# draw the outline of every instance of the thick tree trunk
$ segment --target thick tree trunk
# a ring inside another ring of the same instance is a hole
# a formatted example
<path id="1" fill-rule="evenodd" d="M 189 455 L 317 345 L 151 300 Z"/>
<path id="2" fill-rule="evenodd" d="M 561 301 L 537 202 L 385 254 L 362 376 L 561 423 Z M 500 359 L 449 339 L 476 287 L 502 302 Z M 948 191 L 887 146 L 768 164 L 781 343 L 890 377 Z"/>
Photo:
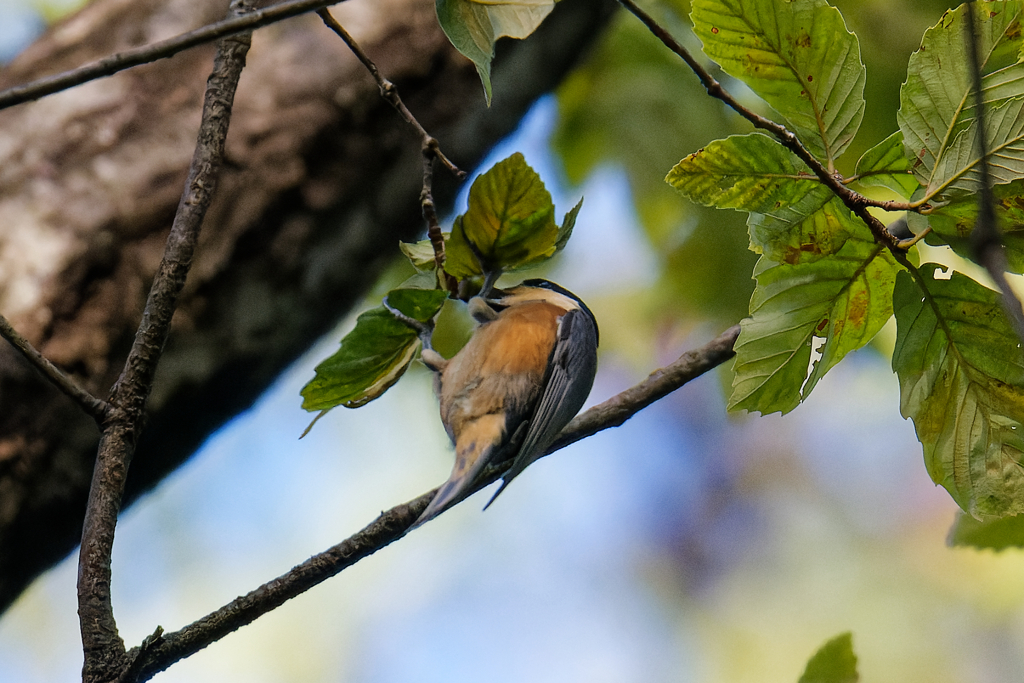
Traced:
<path id="1" fill-rule="evenodd" d="M 397 240 L 413 238 L 422 226 L 418 202 L 421 173 L 419 142 L 413 132 L 378 95 L 376 85 L 340 40 L 313 15 L 257 30 L 235 102 L 224 170 L 149 407 L 150 421 L 129 473 L 129 502 L 181 463 L 220 424 L 252 403 L 272 379 L 357 302 L 394 254 Z M 130 343 L 185 179 L 214 48 L 207 46 L 0 112 L 0 311 L 46 355 L 103 398 L 116 379 Z M 438 28 L 431 0 L 352 0 L 331 10 L 399 90 L 408 105 L 456 163 L 471 169 L 490 146 L 513 128 L 532 101 L 557 83 L 599 31 L 610 10 L 609 3 L 566 0 L 530 40 L 499 46 L 494 105 L 486 110 L 474 67 L 452 49 Z M 0 611 L 8 606 L 33 577 L 69 552 L 78 541 L 98 433 L 94 423 L 0 342 Z M 8 87 L 224 18 L 228 0 L 98 0 L 56 27 L 0 74 L 0 87 Z M 438 170 L 438 198 L 451 197 L 455 184 Z"/>

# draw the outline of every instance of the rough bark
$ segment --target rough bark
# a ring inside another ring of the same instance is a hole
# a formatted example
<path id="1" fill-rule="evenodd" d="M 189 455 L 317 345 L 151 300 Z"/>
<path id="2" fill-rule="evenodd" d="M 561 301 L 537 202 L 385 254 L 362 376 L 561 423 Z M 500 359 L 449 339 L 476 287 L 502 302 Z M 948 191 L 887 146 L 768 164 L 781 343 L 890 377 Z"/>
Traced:
<path id="1" fill-rule="evenodd" d="M 224 170 L 149 404 L 148 425 L 129 473 L 127 500 L 133 500 L 181 463 L 218 426 L 251 403 L 274 377 L 356 303 L 394 254 L 397 239 L 412 239 L 422 227 L 418 202 L 421 164 L 417 136 L 378 95 L 376 86 L 341 41 L 314 16 L 302 16 L 258 31 L 237 93 Z M 205 46 L 0 113 L 0 310 L 44 353 L 98 395 L 105 398 L 126 356 L 182 188 L 214 48 Z M 610 10 L 609 3 L 566 0 L 531 40 L 499 46 L 493 107 L 486 110 L 474 67 L 453 51 L 438 28 L 430 0 L 352 0 L 332 10 L 397 87 L 408 105 L 455 162 L 468 169 L 517 122 L 532 101 L 555 85 L 598 33 Z M 69 552 L 78 541 L 98 432 L 94 423 L 4 344 L 0 344 L 0 611 L 8 606 L 33 577 Z M 55 28 L 0 74 L 0 89 L 81 64 L 131 46 L 152 42 L 223 17 L 228 0 L 98 0 Z M 455 184 L 438 171 L 438 197 L 451 197 Z"/>

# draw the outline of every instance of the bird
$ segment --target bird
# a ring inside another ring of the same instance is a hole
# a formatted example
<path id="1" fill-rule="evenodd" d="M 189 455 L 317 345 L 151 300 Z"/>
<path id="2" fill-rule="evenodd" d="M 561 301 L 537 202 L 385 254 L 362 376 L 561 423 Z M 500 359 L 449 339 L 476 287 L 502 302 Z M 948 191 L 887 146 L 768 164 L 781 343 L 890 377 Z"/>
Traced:
<path id="1" fill-rule="evenodd" d="M 544 279 L 529 279 L 506 290 L 486 288 L 487 296 L 472 297 L 468 304 L 470 315 L 479 323 L 466 345 L 451 359 L 445 359 L 425 343 L 420 358 L 435 374 L 435 392 L 439 398 L 441 420 L 455 447 L 455 462 L 450 476 L 409 530 L 428 522 L 469 494 L 477 477 L 487 465 L 510 462 L 501 486 L 484 509 L 528 466 L 542 456 L 564 426 L 575 416 L 589 395 L 596 375 L 599 334 L 596 318 L 581 299 L 559 285 Z"/>

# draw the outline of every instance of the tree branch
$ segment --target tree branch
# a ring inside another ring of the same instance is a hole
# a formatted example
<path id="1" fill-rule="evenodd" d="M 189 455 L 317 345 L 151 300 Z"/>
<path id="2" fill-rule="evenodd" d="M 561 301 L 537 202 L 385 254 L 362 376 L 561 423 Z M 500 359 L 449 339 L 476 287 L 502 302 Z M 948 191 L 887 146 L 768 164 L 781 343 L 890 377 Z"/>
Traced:
<path id="1" fill-rule="evenodd" d="M 430 149 L 432 154 L 458 179 L 464 178 L 466 174 L 451 162 L 440 150 L 438 141 L 430 135 L 406 106 L 400 97 L 396 85 L 381 75 L 379 70 L 355 41 L 352 37 L 330 13 L 327 8 L 316 11 L 326 25 L 342 39 L 353 53 L 367 69 L 377 83 L 382 97 L 396 109 L 406 121 L 415 128 L 419 135 L 424 149 Z"/>
<path id="2" fill-rule="evenodd" d="M 161 635 L 159 630 L 141 646 L 130 651 L 132 677 L 124 678 L 125 683 L 140 683 L 265 614 L 404 536 L 436 493 L 437 488 L 384 512 L 364 529 L 339 544 L 295 567 L 290 571 L 177 632 Z M 732 349 L 740 329 L 738 325 L 730 328 L 715 339 L 699 348 L 685 353 L 673 363 L 652 373 L 646 380 L 576 417 L 548 450 L 546 455 L 607 428 L 621 425 L 640 410 L 729 359 L 734 355 Z M 488 467 L 474 488 L 475 492 L 496 481 L 503 473 L 503 467 Z"/>
<path id="3" fill-rule="evenodd" d="M 95 419 L 98 423 L 102 423 L 107 414 L 109 407 L 106 402 L 92 395 L 34 348 L 27 339 L 15 330 L 4 316 L 0 315 L 0 335 L 10 343 L 35 367 L 60 390 L 76 402 L 84 411 Z"/>
<path id="4" fill-rule="evenodd" d="M 971 0 L 965 10 L 969 44 L 968 57 L 973 83 L 978 131 L 977 144 L 979 155 L 978 169 L 980 177 L 979 210 L 977 222 L 971 236 L 971 242 L 976 261 L 985 268 L 1001 292 L 1003 307 L 1019 338 L 1024 342 L 1024 310 L 1020 301 L 1013 293 L 1006 276 L 1007 262 L 996 220 L 988 159 L 988 146 L 985 134 L 985 105 L 982 93 L 982 79 L 974 12 L 974 4 Z"/>
<path id="5" fill-rule="evenodd" d="M 444 271 L 445 251 L 443 238 L 437 217 L 433 195 L 433 163 L 435 159 L 443 165 L 458 179 L 463 179 L 467 174 L 453 164 L 441 151 L 438 140 L 423 127 L 401 99 L 396 86 L 382 75 L 377 67 L 340 23 L 332 15 L 325 7 L 317 12 L 326 25 L 338 35 L 366 68 L 378 84 L 381 96 L 396 109 L 406 122 L 415 128 L 420 137 L 424 160 L 423 183 L 420 198 L 424 219 L 427 224 L 427 233 L 434 249 L 436 270 L 441 275 L 446 290 L 455 295 L 458 286 L 455 278 Z"/>
<path id="6" fill-rule="evenodd" d="M 798 156 L 818 178 L 825 185 L 854 213 L 865 223 L 877 241 L 887 247 L 902 264 L 905 260 L 905 253 L 900 246 L 900 241 L 891 234 L 880 220 L 868 212 L 867 207 L 874 204 L 871 200 L 851 190 L 844 185 L 841 177 L 832 175 L 802 144 L 796 135 L 780 124 L 759 115 L 743 106 L 677 41 L 649 15 L 641 9 L 631 0 L 618 0 L 622 5 L 639 19 L 669 49 L 683 59 L 698 77 L 710 96 L 720 100 L 759 129 L 769 132 L 784 146 Z"/>
<path id="7" fill-rule="evenodd" d="M 127 472 L 142 426 L 146 404 L 180 292 L 184 286 L 205 214 L 213 195 L 222 160 L 234 94 L 249 46 L 250 34 L 228 37 L 219 43 L 212 73 L 208 80 L 202 120 L 188 178 L 166 244 L 163 259 L 155 276 L 136 337 L 121 375 L 111 392 L 109 412 L 100 441 L 87 507 L 80 554 L 78 590 L 80 622 L 85 656 L 83 682 L 115 680 L 125 670 L 126 652 L 114 618 L 110 594 L 112 545 Z M 236 16 L 248 10 L 248 0 L 233 0 L 230 12 Z"/>
<path id="8" fill-rule="evenodd" d="M 234 17 L 155 43 L 123 51 L 77 68 L 0 91 L 0 110 L 30 101 L 140 65 L 170 57 L 184 50 L 219 39 L 239 34 L 324 7 L 339 4 L 345 0 L 285 0 L 280 3 L 239 16 Z"/>

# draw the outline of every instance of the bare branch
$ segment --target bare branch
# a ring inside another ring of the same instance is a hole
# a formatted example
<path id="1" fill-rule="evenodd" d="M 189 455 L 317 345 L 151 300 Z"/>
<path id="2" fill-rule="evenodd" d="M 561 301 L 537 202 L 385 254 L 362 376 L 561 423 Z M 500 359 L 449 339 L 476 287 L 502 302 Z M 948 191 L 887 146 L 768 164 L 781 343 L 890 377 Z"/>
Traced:
<path id="1" fill-rule="evenodd" d="M 289 18 L 342 2 L 345 0 L 285 0 L 277 4 L 202 27 L 159 42 L 123 51 L 89 64 L 58 74 L 0 91 L 0 110 L 42 97 L 140 65 L 170 57 L 184 50 L 216 40 L 249 31 Z"/>
<path id="2" fill-rule="evenodd" d="M 0 314 L 0 335 L 6 339 L 34 366 L 61 391 L 75 401 L 84 411 L 95 419 L 98 423 L 102 423 L 107 414 L 109 407 L 106 402 L 92 395 L 34 348 L 31 343 L 13 328 L 5 317 Z"/>
<path id="3" fill-rule="evenodd" d="M 985 135 L 985 105 L 982 93 L 982 78 L 973 4 L 972 0 L 966 9 L 966 24 L 970 44 L 968 54 L 975 96 L 979 161 L 978 167 L 981 184 L 978 219 L 970 237 L 976 261 L 985 268 L 1001 291 L 1003 307 L 1020 339 L 1024 342 L 1024 310 L 1019 299 L 1014 295 L 1006 276 L 1007 262 L 1000 234 L 997 227 L 988 158 L 989 149 Z"/>
<path id="4" fill-rule="evenodd" d="M 436 213 L 433 197 L 433 163 L 435 159 L 443 165 L 457 178 L 461 179 L 465 177 L 466 173 L 453 164 L 441 151 L 438 140 L 428 133 L 402 101 L 394 84 L 383 76 L 375 64 L 366 54 L 354 39 L 330 13 L 325 7 L 317 12 L 326 25 L 339 36 L 367 69 L 378 84 L 381 96 L 392 105 L 409 124 L 415 128 L 420 137 L 424 161 L 423 184 L 421 195 L 422 212 L 428 228 L 427 233 L 434 249 L 436 269 L 443 279 L 446 290 L 454 294 L 457 290 L 458 284 L 454 277 L 444 271 L 445 251 L 444 242 Z"/>
<path id="5" fill-rule="evenodd" d="M 438 489 L 434 489 L 412 500 L 384 512 L 367 527 L 339 544 L 295 567 L 290 571 L 179 631 L 162 636 L 156 633 L 141 647 L 133 649 L 128 655 L 133 661 L 130 669 L 138 674 L 124 679 L 125 683 L 139 683 L 258 618 L 402 537 L 430 502 Z M 547 454 L 555 451 L 604 429 L 621 425 L 640 410 L 724 362 L 733 356 L 732 347 L 739 333 L 738 324 L 698 349 L 685 353 L 672 364 L 653 373 L 644 381 L 578 416 L 569 424 Z M 499 465 L 486 470 L 474 488 L 478 490 L 496 481 L 504 472 Z"/>
<path id="6" fill-rule="evenodd" d="M 198 139 L 185 188 L 165 248 L 163 259 L 154 279 L 135 341 L 121 375 L 111 393 L 109 414 L 100 440 L 83 530 L 78 587 L 80 621 L 85 657 L 82 679 L 86 682 L 115 680 L 128 664 L 124 645 L 117 631 L 111 600 L 111 550 L 127 472 L 142 425 L 146 401 L 151 390 L 156 367 L 166 341 L 175 307 L 189 270 L 202 223 L 213 194 L 221 164 L 235 90 L 250 43 L 250 33 L 223 39 L 218 46 L 213 71 L 209 77 Z M 232 0 L 231 12 L 237 16 L 248 9 L 248 0 Z"/>
<path id="7" fill-rule="evenodd" d="M 434 255 L 435 270 L 443 279 L 444 289 L 451 294 L 458 294 L 458 282 L 456 278 L 445 271 L 444 266 L 446 256 L 444 238 L 440 227 L 433 195 L 433 166 L 435 155 L 427 148 L 423 148 L 423 183 L 420 196 L 423 217 L 427 224 L 427 235 L 433 247 Z"/>
<path id="8" fill-rule="evenodd" d="M 853 212 L 865 223 L 879 243 L 887 247 L 902 264 L 905 260 L 905 252 L 901 249 L 899 240 L 890 234 L 883 223 L 867 211 L 867 207 L 876 203 L 844 186 L 841 177 L 832 175 L 802 144 L 796 135 L 783 126 L 744 107 L 680 44 L 648 14 L 641 9 L 631 0 L 618 0 L 622 5 L 644 23 L 653 34 L 667 47 L 685 61 L 698 77 L 710 96 L 720 100 L 753 124 L 755 128 L 767 131 L 779 140 L 781 144 L 798 156 L 825 185 Z"/>
<path id="9" fill-rule="evenodd" d="M 422 145 L 425 150 L 429 149 L 432 155 L 438 159 L 453 175 L 460 179 L 465 177 L 466 173 L 453 164 L 440 150 L 437 140 L 428 133 L 402 101 L 394 84 L 383 76 L 378 69 L 352 37 L 330 13 L 325 7 L 317 12 L 326 25 L 339 35 L 353 53 L 367 69 L 378 84 L 381 96 L 393 106 L 409 124 L 415 128 L 420 136 Z"/>

